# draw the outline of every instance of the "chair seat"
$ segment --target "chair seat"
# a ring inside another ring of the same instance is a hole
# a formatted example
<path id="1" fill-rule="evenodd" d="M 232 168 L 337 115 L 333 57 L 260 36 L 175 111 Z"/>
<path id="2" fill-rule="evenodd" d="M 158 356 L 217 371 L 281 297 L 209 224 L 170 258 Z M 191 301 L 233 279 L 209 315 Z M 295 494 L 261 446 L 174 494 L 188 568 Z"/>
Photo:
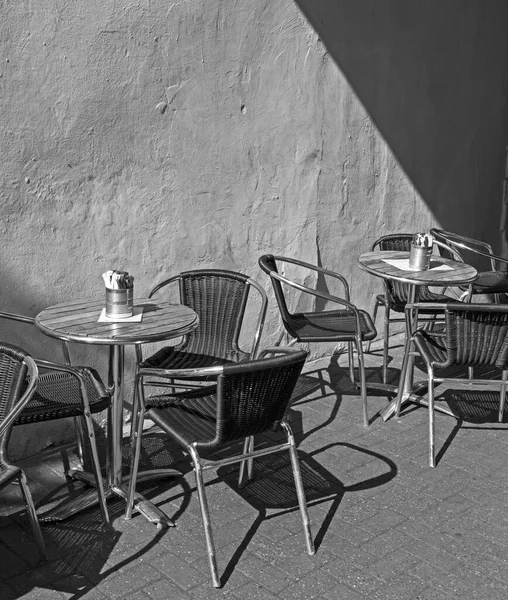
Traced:
<path id="1" fill-rule="evenodd" d="M 153 396 L 147 399 L 147 410 L 146 417 L 150 419 L 165 431 L 174 437 L 182 446 L 186 447 L 199 440 L 198 447 L 206 447 L 214 440 L 216 429 L 217 401 L 215 392 L 216 386 L 208 386 L 202 389 L 185 392 L 171 396 Z"/>
<path id="2" fill-rule="evenodd" d="M 205 353 L 190 352 L 183 349 L 169 346 L 161 349 L 143 361 L 140 368 L 177 369 L 185 369 L 204 368 L 240 362 L 244 360 L 248 359 L 248 354 L 241 352 L 232 353 L 228 358 L 223 358 Z"/>
<path id="3" fill-rule="evenodd" d="M 350 311 L 344 310 L 338 310 L 336 311 L 327 311 L 319 313 L 295 313 L 291 315 L 291 319 L 287 324 L 293 334 L 299 341 L 312 342 L 341 341 L 350 341 L 355 334 L 356 328 L 356 320 Z M 362 340 L 367 341 L 374 339 L 377 333 L 370 316 L 366 311 L 359 311 Z"/>
<path id="4" fill-rule="evenodd" d="M 15 425 L 25 424 L 68 417 L 75 417 L 83 415 L 83 406 L 79 383 L 76 377 L 64 372 L 51 371 L 40 374 L 38 386 L 33 396 L 16 421 Z M 110 405 L 110 397 L 98 381 L 98 375 L 92 368 L 77 367 L 83 375 L 88 396 L 91 412 L 96 413 L 104 410 Z"/>
<path id="5" fill-rule="evenodd" d="M 473 287 L 476 292 L 485 293 L 508 293 L 508 273 L 503 271 L 488 271 L 484 272 L 480 272 L 478 278 L 473 282 Z M 461 286 L 461 289 L 468 289 L 468 286 Z"/>
<path id="6" fill-rule="evenodd" d="M 452 301 L 457 301 L 448 295 L 431 292 L 427 286 L 420 286 L 418 293 L 418 301 L 421 302 L 436 303 Z M 389 304 L 390 308 L 396 312 L 404 313 L 406 304 L 405 302 L 399 302 L 395 301 L 388 303 L 388 302 L 384 294 L 380 294 L 375 298 L 381 305 L 386 306 Z M 436 311 L 425 311 L 425 309 L 420 309 L 419 313 L 433 313 Z"/>

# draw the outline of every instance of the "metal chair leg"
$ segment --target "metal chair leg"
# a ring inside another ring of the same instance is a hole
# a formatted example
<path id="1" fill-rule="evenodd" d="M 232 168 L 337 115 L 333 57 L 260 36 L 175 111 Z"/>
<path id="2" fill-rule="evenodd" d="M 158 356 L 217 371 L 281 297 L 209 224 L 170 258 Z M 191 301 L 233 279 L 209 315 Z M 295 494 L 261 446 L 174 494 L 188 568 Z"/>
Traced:
<path id="1" fill-rule="evenodd" d="M 244 486 L 246 481 L 250 481 L 253 477 L 253 458 L 251 457 L 241 461 L 240 465 L 238 483 L 238 487 L 241 488 Z M 254 450 L 254 436 L 249 437 L 245 438 L 243 449 L 243 454 L 246 454 Z M 247 475 L 245 478 L 245 468 L 247 464 Z"/>
<path id="2" fill-rule="evenodd" d="M 364 358 L 361 342 L 361 340 L 358 340 L 355 342 L 357 351 L 358 359 L 360 382 L 361 399 L 362 403 L 363 419 L 363 423 L 365 427 L 369 426 L 368 410 L 367 403 L 367 397 L 366 380 Z"/>
<path id="3" fill-rule="evenodd" d="M 42 559 L 47 560 L 48 558 L 46 549 L 36 511 L 31 493 L 29 489 L 26 477 L 23 471 L 21 472 L 19 480 L 20 480 L 20 485 L 31 524 L 38 548 Z"/>
<path id="4" fill-rule="evenodd" d="M 216 588 L 221 587 L 221 584 L 218 572 L 216 557 L 216 553 L 213 539 L 212 528 L 209 514 L 209 510 L 206 496 L 201 464 L 199 456 L 196 450 L 193 446 L 188 446 L 188 450 L 193 462 L 197 488 L 201 511 L 207 547 L 209 563 L 213 584 Z"/>
<path id="5" fill-rule="evenodd" d="M 355 381 L 354 372 L 354 364 L 353 345 L 349 341 L 348 346 L 348 352 L 349 370 L 350 378 L 354 386 L 355 385 L 356 385 Z"/>
<path id="6" fill-rule="evenodd" d="M 504 409 L 506 393 L 506 383 L 508 380 L 508 370 L 503 370 L 502 374 L 502 378 L 503 384 L 501 385 L 500 396 L 500 403 L 498 417 L 498 421 L 500 424 L 503 420 Z"/>
<path id="7" fill-rule="evenodd" d="M 99 499 L 99 504 L 103 521 L 105 525 L 109 525 L 110 521 L 107 506 L 103 480 L 101 470 L 100 462 L 97 449 L 94 422 L 90 410 L 86 389 L 82 380 L 80 380 L 81 392 L 83 397 L 85 409 L 84 410 L 84 421 L 86 426 L 88 437 L 88 449 L 91 454 L 93 470 L 96 488 Z"/>
<path id="8" fill-rule="evenodd" d="M 311 532 L 310 523 L 304 489 L 299 461 L 297 452 L 296 445 L 292 431 L 288 423 L 283 419 L 281 423 L 286 432 L 289 444 L 289 451 L 297 494 L 303 525 L 307 551 L 308 555 L 313 555 L 315 551 L 314 545 Z"/>
<path id="9" fill-rule="evenodd" d="M 378 309 L 381 304 L 377 299 L 374 305 L 372 320 L 374 327 L 376 321 Z M 370 352 L 372 341 L 373 340 L 371 340 L 367 342 L 366 347 L 366 352 Z"/>
<path id="10" fill-rule="evenodd" d="M 428 403 L 429 425 L 429 466 L 433 468 L 435 465 L 435 435 L 434 392 L 434 376 L 433 369 L 430 365 L 428 368 Z"/>
<path id="11" fill-rule="evenodd" d="M 383 383 L 386 384 L 388 376 L 388 364 L 389 342 L 389 336 L 390 314 L 390 308 L 388 304 L 385 305 L 384 328 L 383 351 L 383 360 L 382 375 Z"/>

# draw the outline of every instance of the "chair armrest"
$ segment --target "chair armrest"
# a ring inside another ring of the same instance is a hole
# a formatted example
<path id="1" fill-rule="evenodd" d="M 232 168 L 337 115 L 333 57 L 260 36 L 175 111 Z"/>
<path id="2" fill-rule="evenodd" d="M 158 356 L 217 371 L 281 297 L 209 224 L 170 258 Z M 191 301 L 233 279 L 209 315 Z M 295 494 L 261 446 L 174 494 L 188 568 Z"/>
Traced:
<path id="1" fill-rule="evenodd" d="M 172 283 L 176 281 L 180 278 L 180 274 L 171 277 L 161 282 L 154 287 L 150 292 L 148 297 L 151 298 L 161 289 Z"/>
<path id="2" fill-rule="evenodd" d="M 429 310 L 442 311 L 444 312 L 447 304 L 446 302 L 440 303 L 430 303 L 417 302 L 415 303 L 407 303 L 404 310 L 408 312 L 412 310 L 417 310 L 422 309 Z M 450 302 L 456 302 L 455 298 L 450 298 Z"/>
<path id="3" fill-rule="evenodd" d="M 35 326 L 35 318 L 24 315 L 0 311 L 0 318 L 4 318 L 10 320 L 20 322 L 34 326 Z M 68 342 L 63 340 L 61 341 L 64 358 L 69 366 L 71 363 Z"/>
<path id="4" fill-rule="evenodd" d="M 349 290 L 349 284 L 344 276 L 328 269 L 299 260 L 291 258 L 280 256 L 275 256 L 273 257 L 276 261 L 294 264 L 305 268 L 331 277 L 340 280 L 344 288 L 346 299 L 348 302 L 350 297 Z M 276 275 L 274 272 L 272 275 Z"/>
<path id="5" fill-rule="evenodd" d="M 35 323 L 35 318 L 17 314 L 6 312 L 0 311 L 0 318 L 4 318 L 10 320 L 19 321 L 17 322 L 22 322 L 34 325 Z"/>
<path id="6" fill-rule="evenodd" d="M 219 366 L 190 369 L 168 369 L 146 368 L 140 368 L 136 377 L 142 379 L 145 377 L 156 377 L 172 379 L 181 379 L 188 378 L 192 379 L 198 377 L 217 376 L 223 373 L 223 365 L 219 365 Z"/>
<path id="7" fill-rule="evenodd" d="M 263 358 L 268 355 L 283 354 L 287 355 L 301 353 L 303 349 L 299 348 L 292 347 L 282 346 L 284 347 L 276 346 L 271 347 L 267 347 L 260 351 L 257 358 Z"/>
<path id="8" fill-rule="evenodd" d="M 0 439 L 4 432 L 11 427 L 25 407 L 35 392 L 39 377 L 37 365 L 31 357 L 25 356 L 24 361 L 27 367 L 27 375 L 29 379 L 29 382 L 24 392 L 19 400 L 0 425 Z"/>

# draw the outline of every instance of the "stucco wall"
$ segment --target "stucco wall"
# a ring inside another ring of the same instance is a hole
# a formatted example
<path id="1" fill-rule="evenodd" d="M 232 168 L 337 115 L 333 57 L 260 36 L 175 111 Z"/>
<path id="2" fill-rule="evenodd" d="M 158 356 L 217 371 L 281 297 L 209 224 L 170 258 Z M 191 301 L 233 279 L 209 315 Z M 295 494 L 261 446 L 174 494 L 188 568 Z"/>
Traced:
<path id="1" fill-rule="evenodd" d="M 2 309 L 34 315 L 43 307 L 63 300 L 102 295 L 101 273 L 108 268 L 124 268 L 136 276 L 136 295 L 141 296 L 165 276 L 187 268 L 218 266 L 244 271 L 266 284 L 256 260 L 265 251 L 290 255 L 340 271 L 351 280 L 354 301 L 367 308 L 381 284 L 358 270 L 355 259 L 383 232 L 423 230 L 436 223 L 499 241 L 504 153 L 506 142 L 507 7 L 505 2 L 451 2 L 445 11 L 433 3 L 291 1 L 197 0 L 170 3 L 159 0 L 134 2 L 53 0 L 46 2 L 4 2 L 0 24 L 0 184 Z M 52 357 L 54 343 L 25 331 L 2 326 L 3 337 Z M 106 350 L 75 346 L 74 357 L 91 363 L 106 375 Z M 263 343 L 273 341 L 278 324 L 272 302 Z M 21 453 L 29 450 L 22 438 L 17 443 Z M 41 443 L 57 438 L 52 430 Z"/>

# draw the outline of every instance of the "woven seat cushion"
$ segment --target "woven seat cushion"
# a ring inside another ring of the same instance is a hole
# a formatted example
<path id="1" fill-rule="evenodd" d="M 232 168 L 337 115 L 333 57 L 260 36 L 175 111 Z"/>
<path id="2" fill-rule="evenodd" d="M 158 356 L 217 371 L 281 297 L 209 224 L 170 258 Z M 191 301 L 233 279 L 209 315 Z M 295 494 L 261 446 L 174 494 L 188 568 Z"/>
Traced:
<path id="1" fill-rule="evenodd" d="M 31 399 L 14 424 L 17 425 L 69 417 L 83 416 L 83 408 L 81 391 L 77 378 L 65 372 L 50 371 L 41 373 L 36 391 Z M 92 413 L 96 413 L 108 408 L 110 401 L 110 397 L 98 381 L 98 375 L 92 369 L 77 366 L 85 379 L 85 384 Z"/>
<path id="2" fill-rule="evenodd" d="M 508 293 L 508 273 L 503 271 L 489 271 L 485 272 L 481 272 L 478 278 L 474 281 L 473 285 L 475 292 L 490 293 Z M 467 289 L 468 286 L 463 286 L 463 289 Z"/>
<path id="3" fill-rule="evenodd" d="M 175 438 L 182 446 L 186 447 L 199 440 L 201 444 L 210 442 L 215 438 L 216 428 L 217 401 L 215 392 L 216 386 L 206 386 L 206 388 L 185 392 L 171 396 L 154 396 L 147 399 L 147 409 L 146 417 L 152 420 L 167 433 Z"/>
<path id="4" fill-rule="evenodd" d="M 418 297 L 417 295 L 418 302 L 439 303 L 449 302 L 451 301 L 456 302 L 456 300 L 447 295 L 431 292 L 427 286 L 420 286 L 418 290 Z M 406 301 L 400 299 L 394 298 L 390 302 L 390 308 L 396 312 L 405 312 Z M 384 293 L 377 296 L 378 301 L 384 305 L 387 303 Z M 427 311 L 424 309 L 419 309 L 419 313 L 435 313 L 435 311 Z"/>
<path id="5" fill-rule="evenodd" d="M 292 314 L 287 324 L 293 336 L 300 340 L 309 342 L 344 341 L 350 341 L 354 338 L 356 327 L 356 320 L 351 311 L 345 310 L 339 310 L 316 313 L 298 313 Z M 365 311 L 359 311 L 360 315 L 360 324 L 363 341 L 368 341 L 376 338 L 376 331 L 369 314 Z"/>
<path id="6" fill-rule="evenodd" d="M 233 353 L 227 358 L 212 355 L 205 353 L 201 354 L 174 347 L 169 346 L 161 349 L 145 360 L 140 367 L 145 368 L 176 369 L 183 369 L 202 368 L 223 365 L 225 364 L 239 362 L 248 358 L 247 354 L 240 352 Z"/>

